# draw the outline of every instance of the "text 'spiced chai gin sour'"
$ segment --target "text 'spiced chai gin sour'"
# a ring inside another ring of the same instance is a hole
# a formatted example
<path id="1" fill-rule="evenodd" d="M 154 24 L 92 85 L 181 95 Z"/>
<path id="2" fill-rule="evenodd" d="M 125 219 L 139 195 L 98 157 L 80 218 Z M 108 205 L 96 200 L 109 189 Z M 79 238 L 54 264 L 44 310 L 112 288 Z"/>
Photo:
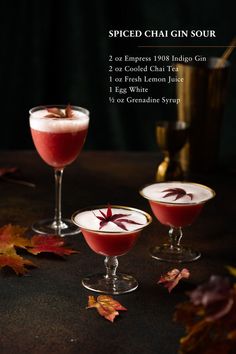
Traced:
<path id="1" fill-rule="evenodd" d="M 170 228 L 169 234 L 171 243 L 158 247 L 154 247 L 151 251 L 151 255 L 155 258 L 162 260 L 182 262 L 195 260 L 200 257 L 200 253 L 191 251 L 180 246 L 180 241 L 182 237 L 182 232 L 181 228 L 192 224 L 197 217 L 207 201 L 214 197 L 215 193 L 214 191 L 206 186 L 200 184 L 188 182 L 165 182 L 161 183 L 156 183 L 146 186 L 140 191 L 141 195 L 149 201 L 152 210 L 157 219 L 163 224 L 169 226 Z"/>
<path id="2" fill-rule="evenodd" d="M 53 106 L 41 106 L 35 107 L 30 110 L 30 116 L 29 120 L 32 138 L 38 153 L 45 163 L 54 168 L 55 182 L 56 186 L 55 213 L 54 219 L 48 219 L 37 222 L 32 226 L 33 230 L 39 233 L 46 234 L 54 234 L 62 236 L 71 235 L 80 232 L 79 228 L 74 225 L 71 220 L 61 218 L 61 191 L 62 177 L 64 168 L 72 163 L 78 156 L 84 144 L 88 130 L 89 120 L 89 111 L 81 107 L 66 105 L 57 105 Z"/>
<path id="3" fill-rule="evenodd" d="M 132 248 L 141 232 L 151 221 L 150 215 L 140 210 L 134 208 L 112 205 L 88 208 L 77 212 L 71 217 L 74 223 L 79 226 L 87 243 L 92 250 L 97 253 L 106 256 L 105 260 L 106 274 L 97 274 L 88 276 L 82 280 L 82 284 L 87 288 L 94 291 L 112 294 L 119 294 L 129 292 L 135 290 L 138 285 L 137 279 L 129 275 L 116 272 L 118 264 L 117 256 L 120 256 L 126 253 Z"/>

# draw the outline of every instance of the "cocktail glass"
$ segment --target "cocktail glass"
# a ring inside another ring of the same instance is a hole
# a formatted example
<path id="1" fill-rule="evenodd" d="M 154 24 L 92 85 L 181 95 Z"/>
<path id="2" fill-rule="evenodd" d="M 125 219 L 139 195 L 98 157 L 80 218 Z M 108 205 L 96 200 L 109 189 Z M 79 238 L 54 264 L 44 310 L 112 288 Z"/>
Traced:
<path id="1" fill-rule="evenodd" d="M 106 274 L 98 274 L 86 276 L 82 281 L 83 286 L 87 289 L 102 293 L 111 294 L 120 294 L 130 292 L 134 290 L 138 287 L 138 282 L 133 276 L 121 273 L 117 273 L 118 261 L 117 257 L 126 254 L 134 245 L 142 230 L 151 223 L 152 219 L 150 215 L 143 211 L 129 207 L 115 205 L 107 206 L 101 205 L 80 210 L 74 213 L 72 217 L 73 222 L 79 226 L 88 245 L 94 252 L 105 256 L 105 262 Z"/>
<path id="2" fill-rule="evenodd" d="M 62 176 L 65 167 L 73 162 L 78 156 L 84 144 L 88 130 L 89 118 L 89 111 L 83 108 L 75 106 L 53 105 L 47 106 L 40 106 L 30 109 L 30 125 L 33 142 L 40 156 L 49 166 L 53 167 L 55 176 L 55 215 L 53 219 L 48 219 L 39 221 L 32 225 L 33 230 L 42 234 L 56 234 L 61 236 L 72 235 L 81 232 L 70 219 L 62 219 L 61 212 L 61 198 Z"/>
<path id="3" fill-rule="evenodd" d="M 206 202 L 215 196 L 215 192 L 209 187 L 199 184 L 188 182 L 164 182 L 162 183 L 155 183 L 144 187 L 140 190 L 140 194 L 149 201 L 152 211 L 161 224 L 169 226 L 169 243 L 151 248 L 150 253 L 152 257 L 162 261 L 177 262 L 188 262 L 196 260 L 201 256 L 200 252 L 184 247 L 180 244 L 183 234 L 182 228 L 192 224 L 199 214 Z"/>

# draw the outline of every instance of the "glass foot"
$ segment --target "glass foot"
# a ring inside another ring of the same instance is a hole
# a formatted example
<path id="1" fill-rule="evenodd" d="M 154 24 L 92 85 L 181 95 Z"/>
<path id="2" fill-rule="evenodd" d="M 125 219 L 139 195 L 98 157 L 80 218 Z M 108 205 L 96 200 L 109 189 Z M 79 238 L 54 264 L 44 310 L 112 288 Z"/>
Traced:
<path id="1" fill-rule="evenodd" d="M 114 281 L 108 280 L 106 278 L 104 274 L 97 274 L 88 276 L 82 280 L 82 283 L 85 288 L 101 293 L 111 294 L 115 295 L 118 294 L 122 294 L 134 291 L 138 286 L 138 283 L 136 279 L 130 275 L 118 273 L 115 280 Z"/>
<path id="2" fill-rule="evenodd" d="M 194 251 L 188 248 L 182 247 L 172 247 L 171 248 L 169 244 L 165 244 L 161 246 L 156 246 L 150 249 L 150 253 L 151 257 L 162 261 L 181 263 L 184 262 L 191 262 L 196 260 L 200 258 L 201 254 L 200 252 Z"/>
<path id="3" fill-rule="evenodd" d="M 73 222 L 68 219 L 62 219 L 62 221 L 60 227 L 58 227 L 53 219 L 45 219 L 47 220 L 42 220 L 35 223 L 32 226 L 33 231 L 37 232 L 38 233 L 43 234 L 58 235 L 62 237 L 77 234 L 81 232 L 78 226 L 76 226 Z"/>

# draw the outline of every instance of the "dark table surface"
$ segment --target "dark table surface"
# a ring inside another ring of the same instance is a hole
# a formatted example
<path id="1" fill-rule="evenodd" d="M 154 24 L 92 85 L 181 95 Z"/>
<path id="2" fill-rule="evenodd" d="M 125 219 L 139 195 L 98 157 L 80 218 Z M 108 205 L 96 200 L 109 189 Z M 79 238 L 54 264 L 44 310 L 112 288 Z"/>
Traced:
<path id="1" fill-rule="evenodd" d="M 0 353 L 44 354 L 51 353 L 120 353 L 124 354 L 151 353 L 172 354 L 177 353 L 179 339 L 184 333 L 183 327 L 173 322 L 172 318 L 176 304 L 187 299 L 185 292 L 205 280 L 212 274 L 228 274 L 224 266 L 228 264 L 236 266 L 236 234 L 234 222 L 236 215 L 235 205 L 236 195 L 235 171 L 222 168 L 218 174 L 196 176 L 194 181 L 207 184 L 216 190 L 217 194 L 216 198 L 207 204 L 196 222 L 184 232 L 184 243 L 202 251 L 202 256 L 198 261 L 182 265 L 188 267 L 191 273 L 190 279 L 182 283 L 169 294 L 167 290 L 157 284 L 160 275 L 177 266 L 151 259 L 148 252 L 150 246 L 165 241 L 167 236 L 167 229 L 154 219 L 152 224 L 145 229 L 132 251 L 119 259 L 119 269 L 136 276 L 139 282 L 139 288 L 132 293 L 113 297 L 129 309 L 123 312 L 113 324 L 100 317 L 95 310 L 86 310 L 88 295 L 94 294 L 82 287 L 81 280 L 85 274 L 104 271 L 103 257 L 92 252 L 85 243 L 82 235 L 68 237 L 69 245 L 81 252 L 64 260 L 51 255 L 34 257 L 38 267 L 30 271 L 28 276 L 18 277 L 10 272 L 0 272 Z M 97 152 L 83 152 L 77 161 L 65 170 L 63 185 L 63 215 L 70 217 L 74 211 L 90 205 L 112 203 L 137 207 L 151 213 L 148 203 L 138 193 L 140 186 L 153 181 L 160 156 L 153 153 Z M 36 152 L 0 152 L 0 166 L 17 166 L 21 171 L 21 177 L 35 183 L 36 189 L 0 181 L 0 217 L 1 225 L 9 223 L 30 226 L 36 220 L 53 215 L 54 203 L 54 183 L 52 170 L 41 161 Z"/>

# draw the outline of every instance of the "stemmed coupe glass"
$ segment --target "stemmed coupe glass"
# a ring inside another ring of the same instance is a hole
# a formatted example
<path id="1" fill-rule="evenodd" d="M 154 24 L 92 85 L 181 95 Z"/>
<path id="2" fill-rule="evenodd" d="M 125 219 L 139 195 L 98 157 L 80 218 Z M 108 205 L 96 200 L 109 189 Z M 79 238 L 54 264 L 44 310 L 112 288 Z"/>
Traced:
<path id="1" fill-rule="evenodd" d="M 67 105 L 49 105 L 47 106 L 38 106 L 30 109 L 30 126 L 33 141 L 37 151 L 42 159 L 50 166 L 54 169 L 55 179 L 55 215 L 53 219 L 42 220 L 35 223 L 32 227 L 34 231 L 44 234 L 56 234 L 62 236 L 71 235 L 80 232 L 79 228 L 74 225 L 70 219 L 62 219 L 61 212 L 61 195 L 62 177 L 64 168 L 72 163 L 78 156 L 84 144 L 88 130 L 89 120 L 89 111 L 81 107 Z"/>
<path id="2" fill-rule="evenodd" d="M 161 224 L 169 226 L 169 242 L 160 246 L 154 246 L 150 251 L 151 256 L 159 260 L 173 262 L 187 262 L 196 260 L 201 256 L 200 252 L 191 249 L 180 244 L 183 234 L 182 228 L 192 224 L 199 214 L 206 202 L 215 196 L 215 192 L 210 188 L 200 184 L 188 182 L 181 182 L 176 181 L 172 182 L 155 183 L 144 187 L 140 190 L 140 194 L 149 201 L 149 203 L 154 214 Z"/>
<path id="3" fill-rule="evenodd" d="M 126 254 L 134 245 L 142 230 L 151 223 L 152 219 L 150 215 L 141 210 L 125 206 L 111 205 L 108 206 L 102 205 L 80 210 L 74 213 L 72 217 L 73 222 L 79 226 L 88 245 L 94 252 L 105 256 L 105 262 L 106 274 L 94 274 L 86 276 L 82 281 L 83 287 L 97 292 L 109 294 L 120 294 L 130 292 L 134 290 L 138 287 L 138 282 L 133 276 L 121 273 L 117 273 L 118 261 L 117 257 Z"/>

